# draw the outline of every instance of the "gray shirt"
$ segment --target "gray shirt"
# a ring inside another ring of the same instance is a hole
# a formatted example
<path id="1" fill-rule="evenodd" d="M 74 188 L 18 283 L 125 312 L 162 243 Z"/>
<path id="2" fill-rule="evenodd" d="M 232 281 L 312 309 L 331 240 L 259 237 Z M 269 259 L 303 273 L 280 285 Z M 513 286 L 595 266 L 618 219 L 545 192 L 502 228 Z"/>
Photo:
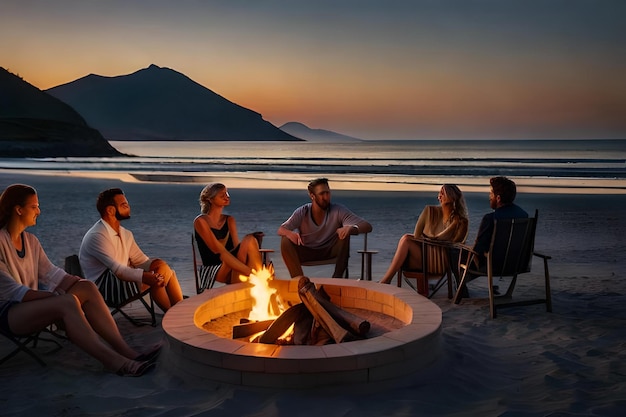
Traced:
<path id="1" fill-rule="evenodd" d="M 304 246 L 314 249 L 325 247 L 332 245 L 337 237 L 336 233 L 338 228 L 348 225 L 356 225 L 365 221 L 360 217 L 351 212 L 348 208 L 340 204 L 330 204 L 323 222 L 318 225 L 313 221 L 312 214 L 312 203 L 308 203 L 296 209 L 290 217 L 281 225 L 287 229 L 293 231 L 297 229 L 301 237 Z"/>

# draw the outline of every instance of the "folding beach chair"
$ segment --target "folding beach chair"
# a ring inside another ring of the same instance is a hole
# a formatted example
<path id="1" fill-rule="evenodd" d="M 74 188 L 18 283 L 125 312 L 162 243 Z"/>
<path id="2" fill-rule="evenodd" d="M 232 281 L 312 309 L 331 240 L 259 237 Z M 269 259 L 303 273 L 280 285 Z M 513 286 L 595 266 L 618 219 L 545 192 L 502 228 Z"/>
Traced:
<path id="1" fill-rule="evenodd" d="M 42 336 L 43 332 L 59 338 L 63 338 L 47 328 L 46 329 L 23 336 L 15 336 L 11 334 L 8 334 L 0 330 L 0 334 L 10 341 L 16 347 L 0 359 L 0 365 L 4 363 L 22 351 L 27 354 L 42 366 L 46 366 L 46 364 L 35 351 L 38 347 L 39 342 L 45 342 L 53 344 L 53 348 L 45 352 L 48 354 L 53 353 L 61 349 L 62 345 L 56 340 Z"/>
<path id="2" fill-rule="evenodd" d="M 111 310 L 112 315 L 119 313 L 136 326 L 141 326 L 145 324 L 149 324 L 154 327 L 156 326 L 156 314 L 154 304 L 149 287 L 142 291 L 136 283 L 122 280 L 115 276 L 112 271 L 108 270 L 95 282 L 106 304 Z M 148 322 L 132 317 L 122 309 L 135 301 L 139 301 L 145 308 L 149 314 L 150 318 Z M 78 256 L 74 254 L 65 258 L 65 271 L 71 274 L 84 277 L 82 269 L 80 265 Z M 147 296 L 148 301 L 144 300 Z"/>
<path id="3" fill-rule="evenodd" d="M 196 288 L 196 293 L 198 294 L 202 293 L 205 289 L 209 289 L 213 287 L 215 283 L 215 278 L 217 274 L 217 269 L 219 269 L 220 265 L 210 266 L 204 266 L 200 260 L 199 254 L 197 254 L 197 247 L 195 233 L 192 231 L 191 236 L 193 266 Z"/>

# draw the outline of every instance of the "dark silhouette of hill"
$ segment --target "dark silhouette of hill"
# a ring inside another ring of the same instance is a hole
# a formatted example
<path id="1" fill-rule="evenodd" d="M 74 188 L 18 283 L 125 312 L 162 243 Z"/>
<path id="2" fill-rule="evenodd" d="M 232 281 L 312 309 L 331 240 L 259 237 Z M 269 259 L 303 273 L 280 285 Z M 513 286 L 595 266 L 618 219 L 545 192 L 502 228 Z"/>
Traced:
<path id="1" fill-rule="evenodd" d="M 347 142 L 360 141 L 363 140 L 331 131 L 322 129 L 312 129 L 302 123 L 296 122 L 288 122 L 279 127 L 280 129 L 294 136 L 308 141 L 329 142 Z"/>
<path id="2" fill-rule="evenodd" d="M 144 140 L 229 141 L 295 141 L 299 140 L 263 119 L 260 114 L 233 103 L 180 73 L 170 69 L 151 65 L 149 67 L 127 75 L 108 77 L 91 74 L 72 82 L 49 89 L 49 93 L 76 108 L 89 124 L 100 130 L 108 140 Z"/>
<path id="3" fill-rule="evenodd" d="M 88 126 L 84 119 L 68 105 L 33 86 L 0 66 L 0 157 L 46 157 L 69 156 L 116 156 L 123 155 L 110 145 L 98 131 Z"/>

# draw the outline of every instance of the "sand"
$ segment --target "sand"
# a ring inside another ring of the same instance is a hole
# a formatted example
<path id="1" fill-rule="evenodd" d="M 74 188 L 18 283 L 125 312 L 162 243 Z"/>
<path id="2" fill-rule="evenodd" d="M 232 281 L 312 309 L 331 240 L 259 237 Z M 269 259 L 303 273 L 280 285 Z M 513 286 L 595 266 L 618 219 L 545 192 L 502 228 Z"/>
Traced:
<path id="1" fill-rule="evenodd" d="M 519 196 L 527 206 L 541 206 L 542 214 L 536 247 L 555 257 L 551 262 L 553 313 L 547 313 L 542 305 L 504 309 L 495 320 L 489 318 L 486 299 L 465 300 L 459 305 L 452 305 L 442 290 L 431 300 L 443 310 L 442 348 L 438 360 L 409 379 L 358 391 L 346 386 L 310 391 L 282 391 L 252 390 L 205 381 L 189 380 L 166 369 L 167 347 L 155 371 L 140 378 L 122 378 L 102 370 L 102 365 L 65 340 L 60 351 L 48 354 L 44 343 L 38 349 L 48 366 L 44 368 L 22 353 L 0 366 L 0 415 L 5 416 L 197 416 L 467 416 L 622 416 L 626 411 L 626 315 L 624 243 L 623 196 L 576 196 L 553 202 L 549 196 Z M 7 173 L 0 175 L 2 188 L 18 179 L 37 186 L 43 209 L 40 224 L 31 231 L 39 236 L 50 258 L 59 265 L 63 254 L 75 250 L 78 232 L 95 221 L 92 196 L 84 207 L 81 199 L 70 198 L 69 190 L 95 190 L 116 183 L 112 180 L 78 180 L 74 178 L 53 178 Z M 154 190 L 176 191 L 165 186 L 123 183 L 138 218 L 131 225 L 146 252 L 167 253 L 180 276 L 185 278 L 183 291 L 191 296 L 187 251 L 188 242 L 174 223 L 167 225 L 166 242 L 158 242 L 158 232 L 149 232 L 140 217 L 149 217 L 152 224 L 164 225 L 173 214 L 160 211 L 147 212 L 147 206 L 156 202 L 140 194 L 159 196 Z M 414 222 L 398 207 L 404 200 L 399 197 L 391 203 L 405 223 L 398 225 L 390 218 L 384 225 L 382 215 L 373 222 L 380 232 L 373 234 L 371 242 L 378 250 L 374 275 L 379 277 L 388 263 L 401 229 Z M 147 346 L 164 338 L 160 325 L 137 327 L 118 317 L 118 326 L 132 346 Z M 277 248 L 270 225 L 285 215 L 303 195 L 294 191 L 279 196 L 289 197 L 288 208 L 259 224 L 246 219 L 247 213 L 240 212 L 244 228 L 259 226 L 267 230 L 267 247 Z M 532 296 L 541 289 L 542 270 L 536 262 L 532 273 L 520 282 L 516 297 Z M 385 193 L 384 198 L 370 196 L 372 207 L 361 206 L 365 217 L 372 218 L 376 212 L 389 210 L 385 204 L 397 195 Z M 477 195 L 471 198 L 473 219 L 479 218 L 484 196 Z M 470 287 L 472 296 L 486 296 L 484 280 L 478 279 Z M 233 207 L 255 193 L 239 189 L 233 196 Z M 351 260 L 351 280 L 358 277 L 358 260 L 355 255 Z M 342 197 L 355 205 L 360 196 L 345 193 Z M 284 277 L 280 257 L 276 257 L 277 275 Z M 195 207 L 181 214 L 190 224 Z M 10 348 L 4 339 L 0 344 L 0 355 Z M 201 183 L 188 191 L 196 197 Z M 425 200 L 417 200 L 414 205 L 422 207 Z M 475 220 L 469 224 L 471 230 L 477 227 Z M 589 232 L 601 228 L 599 235 Z"/>

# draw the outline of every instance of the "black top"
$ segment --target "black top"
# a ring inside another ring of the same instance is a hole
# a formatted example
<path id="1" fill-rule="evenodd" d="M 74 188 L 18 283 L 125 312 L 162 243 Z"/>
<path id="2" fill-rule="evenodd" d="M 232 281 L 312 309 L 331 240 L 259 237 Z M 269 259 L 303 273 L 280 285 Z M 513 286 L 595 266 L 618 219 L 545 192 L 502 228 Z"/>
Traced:
<path id="1" fill-rule="evenodd" d="M 203 265 L 207 266 L 214 265 L 218 265 L 222 263 L 220 255 L 213 252 L 211 250 L 206 244 L 197 231 L 194 231 L 199 253 L 202 259 Z M 221 229 L 210 228 L 217 240 L 224 245 L 227 250 L 231 251 L 235 248 L 228 227 L 228 214 L 223 226 Z"/>

